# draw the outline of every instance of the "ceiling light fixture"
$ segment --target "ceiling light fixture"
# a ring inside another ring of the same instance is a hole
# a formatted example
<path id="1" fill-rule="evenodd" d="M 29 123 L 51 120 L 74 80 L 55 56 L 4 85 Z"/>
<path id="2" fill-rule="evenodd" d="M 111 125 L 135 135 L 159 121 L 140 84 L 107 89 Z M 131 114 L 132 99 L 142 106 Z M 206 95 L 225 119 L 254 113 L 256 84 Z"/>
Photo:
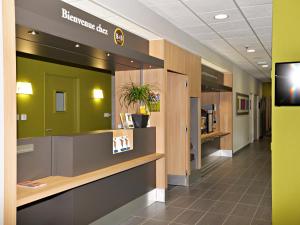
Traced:
<path id="1" fill-rule="evenodd" d="M 259 65 L 263 65 L 268 64 L 264 61 L 260 61 L 256 63 Z"/>
<path id="2" fill-rule="evenodd" d="M 253 53 L 257 50 L 253 49 L 252 49 L 248 47 L 246 47 L 247 54 L 248 53 Z"/>
<path id="3" fill-rule="evenodd" d="M 263 68 L 268 68 L 270 66 L 267 64 L 262 65 Z"/>
<path id="4" fill-rule="evenodd" d="M 34 30 L 30 30 L 32 31 L 28 31 L 29 34 L 34 35 L 38 35 L 39 33 Z"/>
<path id="5" fill-rule="evenodd" d="M 229 16 L 226 14 L 217 14 L 219 15 L 215 15 L 214 18 L 217 20 L 223 20 L 228 18 Z"/>
<path id="6" fill-rule="evenodd" d="M 132 60 L 129 62 L 133 63 L 135 61 Z"/>
<path id="7" fill-rule="evenodd" d="M 81 47 L 80 46 L 78 43 L 74 46 L 77 48 Z"/>
<path id="8" fill-rule="evenodd" d="M 105 54 L 107 55 L 108 58 L 110 55 L 110 53 Z"/>

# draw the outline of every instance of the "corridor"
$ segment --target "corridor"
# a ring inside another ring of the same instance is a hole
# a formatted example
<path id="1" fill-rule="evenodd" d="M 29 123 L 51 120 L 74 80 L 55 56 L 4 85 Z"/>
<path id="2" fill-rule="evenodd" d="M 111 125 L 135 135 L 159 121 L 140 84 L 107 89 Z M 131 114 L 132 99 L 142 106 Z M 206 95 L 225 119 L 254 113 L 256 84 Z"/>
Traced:
<path id="1" fill-rule="evenodd" d="M 167 200 L 166 204 L 160 203 L 156 203 L 133 214 L 129 220 L 121 225 L 178 225 L 182 224 L 193 225 L 262 225 L 271 225 L 271 166 L 270 139 L 248 145 L 232 158 L 228 159 L 217 169 L 211 172 L 204 177 L 198 179 L 189 187 L 177 187 L 171 188 L 167 193 Z"/>

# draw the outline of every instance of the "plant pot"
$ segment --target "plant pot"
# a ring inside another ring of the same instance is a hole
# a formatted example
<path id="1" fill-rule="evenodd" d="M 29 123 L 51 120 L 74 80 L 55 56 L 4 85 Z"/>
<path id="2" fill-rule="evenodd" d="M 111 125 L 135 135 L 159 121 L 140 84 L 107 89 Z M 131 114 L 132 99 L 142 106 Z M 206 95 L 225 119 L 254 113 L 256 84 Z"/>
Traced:
<path id="1" fill-rule="evenodd" d="M 134 125 L 135 128 L 146 128 L 148 123 L 149 117 L 149 115 L 139 114 L 132 114 L 132 118 Z"/>

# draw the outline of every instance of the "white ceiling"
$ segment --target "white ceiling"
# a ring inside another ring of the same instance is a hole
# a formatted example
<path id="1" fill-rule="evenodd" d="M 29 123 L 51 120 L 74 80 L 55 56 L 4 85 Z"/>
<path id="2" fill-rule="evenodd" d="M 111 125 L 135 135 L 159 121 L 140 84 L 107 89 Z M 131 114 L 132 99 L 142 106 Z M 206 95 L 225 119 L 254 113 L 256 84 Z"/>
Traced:
<path id="1" fill-rule="evenodd" d="M 250 74 L 258 79 L 265 80 L 270 77 L 270 68 L 265 69 L 256 63 L 263 61 L 267 63 L 271 67 L 272 25 L 272 0 L 135 0 L 142 4 L 192 37 L 202 44 L 224 56 Z M 150 40 L 160 38 L 158 35 L 139 25 L 137 21 L 132 21 L 102 6 L 102 0 L 64 0 L 67 2 L 98 17 L 134 33 Z M 214 16 L 221 13 L 229 14 L 229 19 L 219 21 L 214 19 Z M 246 47 L 255 49 L 256 53 L 246 53 Z M 134 11 L 134 4 L 132 7 Z"/>
<path id="2" fill-rule="evenodd" d="M 138 0 L 143 4 L 200 42 L 210 48 L 231 60 L 249 73 L 261 79 L 265 79 L 266 77 L 270 77 L 270 68 L 264 69 L 256 63 L 263 61 L 267 63 L 271 67 L 272 25 L 272 0 Z M 214 16 L 223 13 L 229 15 L 229 18 L 222 20 L 215 20 Z M 246 47 L 253 48 L 257 51 L 254 53 L 246 53 Z"/>

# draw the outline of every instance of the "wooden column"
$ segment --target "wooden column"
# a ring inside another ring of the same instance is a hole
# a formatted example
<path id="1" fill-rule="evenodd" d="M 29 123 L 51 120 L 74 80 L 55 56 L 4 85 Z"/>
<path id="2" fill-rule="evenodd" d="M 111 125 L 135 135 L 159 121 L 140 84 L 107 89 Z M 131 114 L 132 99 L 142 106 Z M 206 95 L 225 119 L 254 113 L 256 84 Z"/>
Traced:
<path id="1" fill-rule="evenodd" d="M 16 105 L 16 71 L 15 26 L 15 5 L 13 0 L 2 0 L 2 22 L 3 44 L 3 78 L 4 86 L 3 90 L 4 104 L 4 225 L 12 225 L 16 224 L 16 155 Z"/>

